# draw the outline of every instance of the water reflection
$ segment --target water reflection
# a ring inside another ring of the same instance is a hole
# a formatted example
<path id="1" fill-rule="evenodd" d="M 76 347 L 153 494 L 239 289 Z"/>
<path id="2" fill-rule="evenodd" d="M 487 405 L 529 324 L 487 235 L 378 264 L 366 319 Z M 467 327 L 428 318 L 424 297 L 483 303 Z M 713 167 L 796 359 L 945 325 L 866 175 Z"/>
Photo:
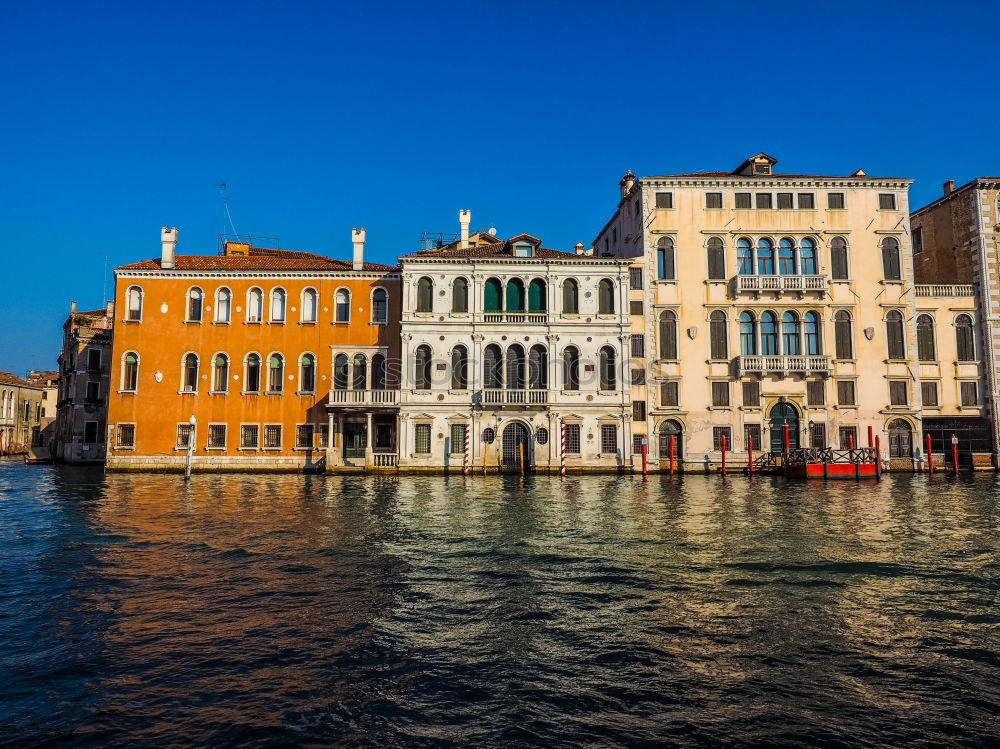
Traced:
<path id="1" fill-rule="evenodd" d="M 797 484 L 777 478 L 449 477 L 195 476 L 188 485 L 172 476 L 138 476 L 0 464 L 0 658 L 0 723 L 18 743 L 51 740 L 98 746 L 135 742 L 164 746 L 287 743 L 370 745 L 554 745 L 770 743 L 859 745 L 980 744 L 998 732 L 998 520 L 996 477 L 890 476 L 882 484 Z"/>

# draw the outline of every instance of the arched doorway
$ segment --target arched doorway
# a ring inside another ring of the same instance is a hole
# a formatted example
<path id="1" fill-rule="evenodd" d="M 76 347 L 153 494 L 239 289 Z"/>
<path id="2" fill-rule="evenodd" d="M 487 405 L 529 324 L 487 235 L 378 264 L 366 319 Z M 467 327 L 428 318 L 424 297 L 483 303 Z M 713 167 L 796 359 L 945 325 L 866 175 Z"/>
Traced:
<path id="1" fill-rule="evenodd" d="M 672 437 L 674 444 L 674 457 L 676 462 L 679 463 L 683 454 L 683 433 L 681 424 L 675 420 L 671 419 L 662 423 L 659 428 L 659 456 L 662 461 L 669 461 L 670 457 L 670 443 Z"/>
<path id="2" fill-rule="evenodd" d="M 529 468 L 532 463 L 531 444 L 529 431 L 525 424 L 517 420 L 508 424 L 504 429 L 502 434 L 501 457 L 501 465 L 504 471 L 511 472 L 521 472 L 523 468 L 521 462 L 521 456 L 523 450 L 524 460 Z"/>
<path id="3" fill-rule="evenodd" d="M 799 448 L 799 418 L 797 410 L 788 402 L 779 402 L 771 409 L 769 426 L 770 430 L 770 451 L 780 453 L 784 451 L 784 426 L 788 425 L 789 441 L 789 449 Z"/>
<path id="4" fill-rule="evenodd" d="M 912 433 L 909 423 L 904 419 L 895 419 L 889 423 L 888 427 L 889 437 L 889 455 L 890 459 L 910 459 L 912 456 Z"/>

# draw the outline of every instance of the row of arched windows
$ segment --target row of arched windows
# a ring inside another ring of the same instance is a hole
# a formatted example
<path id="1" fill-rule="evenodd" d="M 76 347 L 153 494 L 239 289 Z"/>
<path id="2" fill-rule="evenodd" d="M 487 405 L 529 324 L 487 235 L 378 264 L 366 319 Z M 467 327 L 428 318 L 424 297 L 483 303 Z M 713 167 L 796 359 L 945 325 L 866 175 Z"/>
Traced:
<path id="1" fill-rule="evenodd" d="M 359 353 L 349 356 L 344 353 L 337 353 L 334 358 L 334 368 L 333 387 L 337 390 L 385 390 L 388 384 L 387 358 L 382 354 L 374 354 L 370 360 L 363 354 Z"/>
<path id="2" fill-rule="evenodd" d="M 972 317 L 967 314 L 958 314 L 954 320 L 957 361 L 974 361 L 976 357 L 973 323 Z M 932 316 L 927 314 L 922 314 L 917 317 L 917 338 L 918 360 L 923 361 L 937 361 L 935 322 Z"/>
<path id="3" fill-rule="evenodd" d="M 193 286 L 185 293 L 185 321 L 190 323 L 203 322 L 206 296 L 201 287 Z M 285 323 L 287 316 L 287 291 L 280 287 L 274 287 L 267 296 L 267 321 L 273 323 Z M 246 294 L 245 322 L 250 323 L 265 323 L 265 295 L 263 289 L 253 286 Z M 214 293 L 213 321 L 219 323 L 231 323 L 234 310 L 232 291 L 226 287 L 219 287 Z M 318 322 L 319 295 L 316 289 L 307 286 L 300 294 L 299 323 L 314 323 Z M 388 323 L 388 293 L 383 287 L 376 287 L 371 294 L 371 323 Z M 334 323 L 349 323 L 351 316 L 351 291 L 342 287 L 334 293 Z M 143 288 L 132 286 L 126 290 L 126 319 L 130 321 L 142 321 Z"/>
<path id="4" fill-rule="evenodd" d="M 547 283 L 541 278 L 531 279 L 526 286 L 523 280 L 518 278 L 509 279 L 505 285 L 499 278 L 490 277 L 483 284 L 483 311 L 488 313 L 495 312 L 515 312 L 540 313 L 548 310 L 549 305 Z M 428 275 L 418 279 L 417 284 L 416 312 L 428 313 L 433 312 L 434 282 Z M 452 284 L 452 295 L 451 312 L 456 313 L 467 313 L 469 309 L 469 282 L 465 277 L 458 277 Z M 598 283 L 598 314 L 615 314 L 615 285 L 611 279 L 601 279 Z M 566 279 L 562 285 L 562 314 L 579 314 L 579 283 L 574 279 Z"/>
<path id="5" fill-rule="evenodd" d="M 243 393 L 260 393 L 277 394 L 284 392 L 286 362 L 283 354 L 275 352 L 263 357 L 255 352 L 249 352 L 243 359 Z M 229 355 L 218 351 L 209 362 L 211 380 L 210 392 L 214 394 L 228 393 L 230 388 L 231 361 Z M 202 360 L 195 352 L 188 352 L 182 358 L 181 365 L 180 388 L 182 393 L 197 393 L 201 376 Z M 314 354 L 305 352 L 298 359 L 299 393 L 314 393 L 316 389 L 316 358 Z M 121 390 L 134 393 L 138 388 L 140 359 L 136 351 L 127 351 L 122 358 Z"/>

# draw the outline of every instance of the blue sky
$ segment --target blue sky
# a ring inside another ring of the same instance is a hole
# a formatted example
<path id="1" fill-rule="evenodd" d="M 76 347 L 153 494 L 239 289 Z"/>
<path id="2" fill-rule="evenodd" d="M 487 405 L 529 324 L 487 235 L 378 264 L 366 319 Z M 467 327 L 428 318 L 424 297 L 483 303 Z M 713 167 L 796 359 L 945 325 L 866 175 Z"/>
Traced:
<path id="1" fill-rule="evenodd" d="M 556 250 L 591 240 L 615 207 L 618 179 L 627 168 L 642 174 L 734 168 L 744 157 L 763 150 L 779 158 L 779 171 L 842 174 L 864 167 L 870 174 L 913 177 L 912 206 L 936 198 L 942 181 L 1000 173 L 1000 85 L 995 62 L 1000 12 L 994 3 L 558 3 L 127 3 L 5 3 L 0 31 L 0 246 L 4 283 L 0 309 L 8 326 L 1 370 L 53 367 L 70 298 L 87 309 L 102 305 L 104 255 L 112 266 L 158 255 L 160 225 L 180 227 L 180 253 L 214 253 L 223 219 L 218 182 L 228 182 L 233 222 L 240 233 L 280 236 L 282 247 L 349 257 L 351 227 L 367 227 L 369 259 L 387 261 L 416 247 L 420 231 L 457 231 L 457 209 L 471 208 L 474 229 L 496 226 L 502 236 L 528 231 Z"/>

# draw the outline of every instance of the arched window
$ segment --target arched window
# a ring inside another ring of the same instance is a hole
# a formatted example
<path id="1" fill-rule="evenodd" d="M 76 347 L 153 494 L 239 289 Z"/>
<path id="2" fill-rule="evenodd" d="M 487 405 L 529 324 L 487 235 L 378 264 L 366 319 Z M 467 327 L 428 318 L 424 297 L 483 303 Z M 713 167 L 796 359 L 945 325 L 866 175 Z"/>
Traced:
<path id="1" fill-rule="evenodd" d="M 739 317 L 740 343 L 740 353 L 745 356 L 756 355 L 757 351 L 756 322 L 754 316 L 749 312 L 742 312 Z"/>
<path id="2" fill-rule="evenodd" d="M 886 315 L 885 321 L 886 325 L 888 359 L 906 359 L 905 343 L 902 314 L 896 310 L 890 310 Z"/>
<path id="3" fill-rule="evenodd" d="M 364 355 L 359 353 L 355 355 L 352 362 L 353 366 L 352 388 L 355 390 L 367 390 L 367 370 L 368 362 Z"/>
<path id="4" fill-rule="evenodd" d="M 498 312 L 502 310 L 502 286 L 500 281 L 495 278 L 488 278 L 484 285 L 484 312 Z"/>
<path id="5" fill-rule="evenodd" d="M 539 344 L 531 347 L 529 351 L 528 368 L 528 387 L 531 389 L 546 389 L 548 385 L 547 379 L 548 373 L 547 350 L 545 346 Z"/>
<path id="6" fill-rule="evenodd" d="M 386 357 L 382 354 L 376 354 L 372 356 L 371 365 L 371 385 L 373 390 L 384 390 L 387 386 L 387 380 Z"/>
<path id="7" fill-rule="evenodd" d="M 846 241 L 840 237 L 836 237 L 830 240 L 831 270 L 831 277 L 835 280 L 848 280 L 849 276 L 848 253 Z"/>
<path id="8" fill-rule="evenodd" d="M 317 320 L 317 304 L 318 296 L 316 290 L 311 288 L 307 288 L 302 292 L 301 311 L 301 321 L 304 323 L 315 323 Z"/>
<path id="9" fill-rule="evenodd" d="M 897 281 L 901 280 L 901 273 L 899 244 L 898 240 L 892 237 L 887 237 L 882 240 L 881 246 L 882 248 L 882 256 L 884 275 L 885 280 Z"/>
<path id="10" fill-rule="evenodd" d="M 129 321 L 141 321 L 142 315 L 142 301 L 143 293 L 140 287 L 136 286 L 130 286 L 126 293 L 126 319 Z"/>
<path id="11" fill-rule="evenodd" d="M 229 323 L 231 319 L 231 308 L 232 292 L 227 288 L 224 287 L 217 290 L 215 302 L 215 322 Z"/>
<path id="12" fill-rule="evenodd" d="M 187 298 L 187 322 L 201 322 L 203 310 L 203 291 L 198 287 L 193 287 L 188 291 Z"/>
<path id="13" fill-rule="evenodd" d="M 126 353 L 123 359 L 123 366 L 122 389 L 126 391 L 135 392 L 137 388 L 138 370 L 139 361 L 138 356 L 135 352 L 130 351 Z"/>
<path id="14" fill-rule="evenodd" d="M 797 267 L 794 241 L 789 238 L 782 238 L 779 243 L 778 258 L 779 273 L 782 275 L 796 275 L 797 271 Z"/>
<path id="15" fill-rule="evenodd" d="M 223 393 L 228 391 L 228 380 L 229 360 L 227 355 L 219 353 L 215 356 L 213 370 L 213 379 L 212 390 L 215 392 Z"/>
<path id="16" fill-rule="evenodd" d="M 599 299 L 598 314 L 614 314 L 615 310 L 614 289 L 614 283 L 609 279 L 602 279 L 599 283 Z"/>
<path id="17" fill-rule="evenodd" d="M 678 356 L 677 317 L 675 312 L 671 310 L 666 310 L 660 313 L 659 322 L 659 359 L 676 360 Z"/>
<path id="18" fill-rule="evenodd" d="M 547 292 L 545 280 L 540 279 L 534 279 L 529 283 L 528 296 L 528 312 L 544 312 L 547 308 Z"/>
<path id="19" fill-rule="evenodd" d="M 955 325 L 957 349 L 957 356 L 959 361 L 974 361 L 976 358 L 973 325 L 972 318 L 966 314 L 960 314 L 955 319 Z"/>
<path id="20" fill-rule="evenodd" d="M 805 347 L 805 353 L 808 355 L 820 355 L 822 352 L 822 340 L 819 314 L 813 311 L 805 313 L 803 320 Z"/>
<path id="21" fill-rule="evenodd" d="M 524 350 L 519 344 L 515 344 L 508 347 L 506 355 L 506 388 L 512 390 L 521 390 L 525 388 L 525 357 Z"/>
<path id="22" fill-rule="evenodd" d="M 920 314 L 917 319 L 917 339 L 918 357 L 920 361 L 936 361 L 936 356 L 935 344 L 934 323 L 933 319 L 930 315 L 924 314 Z"/>
<path id="23" fill-rule="evenodd" d="M 284 374 L 284 362 L 282 354 L 272 354 L 269 358 L 269 373 L 268 392 L 275 393 L 281 393 L 283 390 Z"/>
<path id="24" fill-rule="evenodd" d="M 576 347 L 570 346 L 564 350 L 563 357 L 564 373 L 563 371 L 564 382 L 563 386 L 566 391 L 575 391 L 579 390 L 579 351 Z"/>
<path id="25" fill-rule="evenodd" d="M 416 349 L 415 362 L 415 389 L 420 390 L 427 390 L 431 389 L 431 361 L 432 355 L 430 347 L 426 345 L 421 345 Z"/>
<path id="26" fill-rule="evenodd" d="M 466 347 L 462 345 L 458 345 L 453 348 L 452 353 L 452 389 L 457 390 L 464 390 L 468 389 L 468 353 Z"/>
<path id="27" fill-rule="evenodd" d="M 609 346 L 605 346 L 600 349 L 599 355 L 600 359 L 600 391 L 613 391 L 617 389 L 616 357 L 614 349 Z"/>
<path id="28" fill-rule="evenodd" d="M 349 382 L 349 360 L 346 354 L 340 353 L 335 356 L 334 363 L 334 390 L 347 390 Z"/>
<path id="29" fill-rule="evenodd" d="M 799 320 L 797 316 L 794 312 L 788 311 L 783 314 L 782 319 L 782 353 L 786 355 L 798 355 L 801 353 L 799 333 Z"/>
<path id="30" fill-rule="evenodd" d="M 725 313 L 720 310 L 716 310 L 711 313 L 709 322 L 710 332 L 710 359 L 722 360 L 728 358 L 728 344 L 727 323 Z"/>
<path id="31" fill-rule="evenodd" d="M 346 289 L 337 289 L 335 296 L 335 315 L 334 320 L 338 323 L 348 323 L 350 319 L 350 292 Z"/>
<path id="32" fill-rule="evenodd" d="M 675 254 L 675 248 L 673 239 L 669 237 L 662 237 L 657 244 L 657 275 L 658 279 L 667 280 L 676 280 Z"/>
<path id="33" fill-rule="evenodd" d="M 777 316 L 772 312 L 766 311 L 761 314 L 759 326 L 760 332 L 760 353 L 765 356 L 778 354 L 778 331 Z"/>
<path id="34" fill-rule="evenodd" d="M 285 307 L 286 295 L 284 290 L 280 288 L 276 288 L 272 290 L 270 298 L 271 303 L 270 312 L 270 322 L 285 322 Z"/>
<path id="35" fill-rule="evenodd" d="M 484 350 L 483 369 L 484 375 L 484 388 L 489 389 L 499 389 L 503 387 L 502 355 L 499 347 L 495 344 L 488 344 Z"/>
<path id="36" fill-rule="evenodd" d="M 754 275 L 754 261 L 752 245 L 749 239 L 745 238 L 741 238 L 737 240 L 737 253 L 738 275 Z"/>
<path id="37" fill-rule="evenodd" d="M 246 359 L 246 371 L 244 383 L 244 391 L 250 393 L 257 393 L 260 389 L 260 373 L 261 363 L 260 356 L 255 353 L 250 353 Z"/>
<path id="38" fill-rule="evenodd" d="M 263 293 L 261 289 L 254 287 L 249 290 L 247 298 L 247 322 L 254 323 L 260 323 L 263 319 Z"/>
<path id="39" fill-rule="evenodd" d="M 311 353 L 306 353 L 302 355 L 300 362 L 300 377 L 299 388 L 300 392 L 308 392 L 310 393 L 315 391 L 316 375 L 315 357 Z"/>
<path id="40" fill-rule="evenodd" d="M 763 275 L 774 275 L 775 269 L 773 243 L 768 238 L 761 238 L 757 244 L 757 258 L 758 274 Z"/>
<path id="41" fill-rule="evenodd" d="M 523 312 L 525 309 L 525 290 L 523 282 L 519 279 L 515 278 L 507 282 L 505 298 L 505 310 L 509 312 Z"/>
<path id="42" fill-rule="evenodd" d="M 577 282 L 573 279 L 566 279 L 563 284 L 563 314 L 579 314 L 579 291 Z"/>
<path id="43" fill-rule="evenodd" d="M 725 252 L 723 240 L 718 237 L 710 237 L 707 243 L 707 262 L 708 276 L 709 280 L 724 280 L 726 276 L 726 271 Z"/>
<path id="44" fill-rule="evenodd" d="M 372 322 L 378 324 L 386 324 L 388 320 L 388 294 L 386 290 L 382 288 L 376 288 L 372 294 Z"/>
<path id="45" fill-rule="evenodd" d="M 816 251 L 816 244 L 814 240 L 810 238 L 805 238 L 801 240 L 799 248 L 799 272 L 803 275 L 817 275 L 818 269 Z"/>
<path id="46" fill-rule="evenodd" d="M 433 281 L 428 277 L 424 276 L 419 279 L 417 283 L 417 297 L 416 312 L 429 313 L 433 311 Z"/>
<path id="47" fill-rule="evenodd" d="M 846 310 L 841 310 L 836 313 L 834 317 L 835 339 L 835 353 L 837 359 L 848 360 L 853 358 L 853 346 L 852 323 L 850 314 Z"/>
<path id="48" fill-rule="evenodd" d="M 468 282 L 463 276 L 454 281 L 452 292 L 452 313 L 468 313 Z"/>
<path id="49" fill-rule="evenodd" d="M 197 392 L 199 363 L 197 355 L 193 353 L 189 353 L 184 357 L 183 366 L 182 391 L 187 392 Z"/>

